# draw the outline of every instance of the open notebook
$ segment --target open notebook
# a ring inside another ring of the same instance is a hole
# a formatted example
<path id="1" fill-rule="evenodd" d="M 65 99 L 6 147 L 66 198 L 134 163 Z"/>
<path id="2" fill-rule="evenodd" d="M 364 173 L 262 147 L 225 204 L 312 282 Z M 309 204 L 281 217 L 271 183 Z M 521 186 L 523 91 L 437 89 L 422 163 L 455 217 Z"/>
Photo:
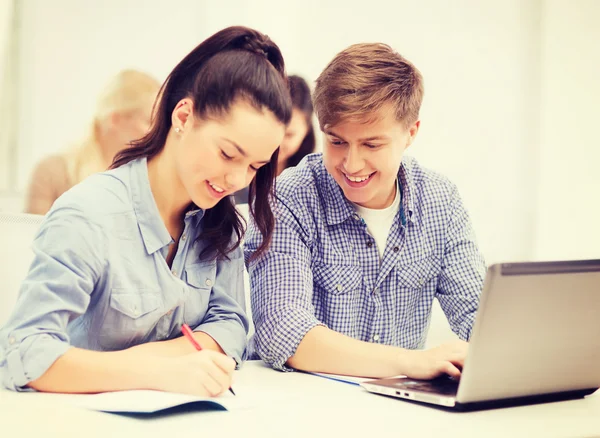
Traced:
<path id="1" fill-rule="evenodd" d="M 180 408 L 204 410 L 241 410 L 253 407 L 253 403 L 241 394 L 234 396 L 227 392 L 217 398 L 201 397 L 184 394 L 164 392 L 149 390 L 130 390 L 128 391 L 107 392 L 94 394 L 70 394 L 32 393 L 20 393 L 19 396 L 32 397 L 45 400 L 49 403 L 61 403 L 98 411 L 115 413 L 134 414 L 151 414 L 176 408 Z"/>

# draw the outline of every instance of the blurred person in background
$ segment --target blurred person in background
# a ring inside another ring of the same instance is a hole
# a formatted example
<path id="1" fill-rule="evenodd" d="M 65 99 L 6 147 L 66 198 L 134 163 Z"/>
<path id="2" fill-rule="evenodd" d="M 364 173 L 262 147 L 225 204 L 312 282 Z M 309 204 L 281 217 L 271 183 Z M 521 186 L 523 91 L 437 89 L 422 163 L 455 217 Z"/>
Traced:
<path id="1" fill-rule="evenodd" d="M 313 113 L 313 108 L 310 89 L 307 83 L 302 77 L 295 75 L 290 75 L 288 80 L 293 107 L 292 118 L 286 130 L 284 139 L 279 148 L 279 156 L 277 170 L 277 175 L 279 175 L 287 168 L 295 166 L 307 155 L 315 151 L 315 135 L 312 121 Z M 248 202 L 248 188 L 247 188 L 235 194 L 235 199 L 237 204 L 244 204 Z"/>
<path id="2" fill-rule="evenodd" d="M 25 204 L 25 212 L 35 214 L 46 214 L 56 199 L 66 191 L 92 174 L 106 170 L 112 162 L 115 155 L 132 141 L 142 137 L 147 131 L 150 125 L 152 106 L 161 84 L 154 78 L 138 70 L 123 70 L 110 80 L 97 101 L 95 113 L 87 134 L 82 141 L 61 153 L 49 156 L 40 161 L 33 172 L 27 192 Z"/>

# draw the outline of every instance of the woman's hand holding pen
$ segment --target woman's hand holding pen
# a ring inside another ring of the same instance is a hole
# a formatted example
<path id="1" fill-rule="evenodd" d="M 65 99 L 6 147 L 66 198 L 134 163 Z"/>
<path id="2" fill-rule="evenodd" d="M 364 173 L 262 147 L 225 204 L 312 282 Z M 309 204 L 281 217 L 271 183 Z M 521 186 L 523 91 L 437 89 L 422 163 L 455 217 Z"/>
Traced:
<path id="1" fill-rule="evenodd" d="M 181 356 L 173 357 L 158 357 L 154 359 L 160 363 L 160 369 L 153 387 L 158 390 L 172 392 L 191 394 L 199 396 L 217 396 L 228 390 L 231 386 L 233 373 L 235 369 L 235 361 L 224 354 L 209 350 L 203 350 Z"/>

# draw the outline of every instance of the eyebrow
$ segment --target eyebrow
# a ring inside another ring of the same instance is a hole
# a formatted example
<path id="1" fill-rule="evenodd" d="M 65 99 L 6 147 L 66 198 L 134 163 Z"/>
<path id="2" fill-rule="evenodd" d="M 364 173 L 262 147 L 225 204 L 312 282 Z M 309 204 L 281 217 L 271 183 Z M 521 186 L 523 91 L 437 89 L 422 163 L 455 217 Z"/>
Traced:
<path id="1" fill-rule="evenodd" d="M 227 138 L 223 137 L 221 137 L 221 139 L 229 143 L 235 147 L 242 156 L 247 157 L 247 153 L 237 144 L 233 141 Z M 269 160 L 267 160 L 265 161 L 257 161 L 257 163 L 263 164 L 267 164 L 271 161 Z"/>
<path id="2" fill-rule="evenodd" d="M 383 135 L 376 135 L 378 136 L 373 136 L 359 139 L 358 141 L 362 142 L 378 140 L 390 140 L 389 136 Z M 326 134 L 334 136 L 345 141 L 343 138 L 331 130 L 326 130 L 325 132 Z"/>

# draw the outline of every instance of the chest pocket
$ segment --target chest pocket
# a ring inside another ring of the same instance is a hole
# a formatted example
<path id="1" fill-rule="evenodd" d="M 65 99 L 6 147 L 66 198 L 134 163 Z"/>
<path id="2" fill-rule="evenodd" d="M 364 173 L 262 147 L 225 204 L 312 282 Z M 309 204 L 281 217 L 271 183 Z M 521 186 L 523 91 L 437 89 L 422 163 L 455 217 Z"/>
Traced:
<path id="1" fill-rule="evenodd" d="M 316 286 L 323 291 L 329 294 L 336 295 L 343 295 L 361 289 L 362 285 L 362 272 L 359 266 L 321 265 L 313 265 L 313 281 Z"/>
<path id="2" fill-rule="evenodd" d="M 313 302 L 317 319 L 324 323 L 331 329 L 352 337 L 357 337 L 362 310 L 362 271 L 359 266 L 327 265 L 313 265 L 313 271 L 314 287 Z"/>
<path id="3" fill-rule="evenodd" d="M 208 310 L 211 297 L 211 293 L 216 281 L 216 262 L 207 262 L 190 265 L 185 268 L 187 285 L 189 293 L 186 295 L 184 317 L 185 322 L 192 326 L 200 324 L 204 319 Z"/>
<path id="4" fill-rule="evenodd" d="M 113 288 L 102 327 L 99 341 L 104 348 L 112 350 L 126 348 L 145 341 L 150 335 L 163 313 L 163 297 L 156 291 L 145 289 L 131 289 Z"/>
<path id="5" fill-rule="evenodd" d="M 440 270 L 440 265 L 439 260 L 435 255 L 430 255 L 407 265 L 399 265 L 397 273 L 397 278 L 400 285 L 405 288 L 414 289 L 421 289 L 437 276 Z"/>
<path id="6" fill-rule="evenodd" d="M 216 262 L 208 262 L 206 263 L 198 263 L 190 265 L 185 268 L 187 283 L 197 289 L 204 289 L 211 290 L 215 283 L 216 279 Z"/>

